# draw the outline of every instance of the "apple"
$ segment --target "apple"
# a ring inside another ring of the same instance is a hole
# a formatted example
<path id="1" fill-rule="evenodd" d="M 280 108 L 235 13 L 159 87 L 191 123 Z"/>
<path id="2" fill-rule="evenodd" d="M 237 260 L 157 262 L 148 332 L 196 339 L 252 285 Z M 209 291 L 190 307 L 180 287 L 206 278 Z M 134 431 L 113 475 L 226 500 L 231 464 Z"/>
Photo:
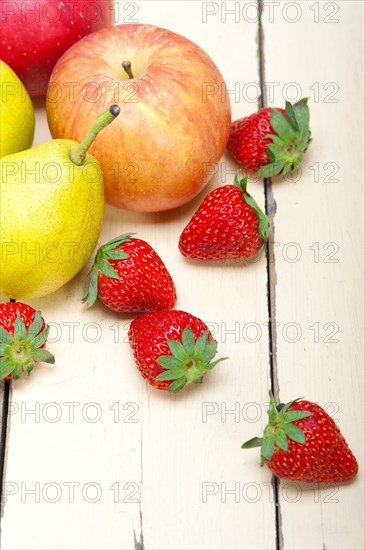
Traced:
<path id="1" fill-rule="evenodd" d="M 103 169 L 106 201 L 120 208 L 137 211 L 154 212 L 172 209 L 189 201 L 199 193 L 208 182 L 224 151 L 229 137 L 231 118 L 230 103 L 223 77 L 209 56 L 196 44 L 184 37 L 168 30 L 145 24 L 126 24 L 101 30 L 86 37 L 72 46 L 58 62 L 51 76 L 46 104 L 49 128 L 53 137 L 79 140 L 83 137 L 91 119 L 109 105 L 117 103 L 122 112 L 111 128 L 107 128 L 89 150 L 97 158 Z"/>
<path id="2" fill-rule="evenodd" d="M 1 38 L 0 43 L 0 58 L 9 65 L 23 82 L 31 96 L 41 96 L 46 94 L 48 81 L 55 64 L 61 55 L 74 43 L 84 36 L 102 28 L 113 24 L 113 0 L 64 0 L 60 1 L 50 0 L 1 0 L 0 9 Z"/>

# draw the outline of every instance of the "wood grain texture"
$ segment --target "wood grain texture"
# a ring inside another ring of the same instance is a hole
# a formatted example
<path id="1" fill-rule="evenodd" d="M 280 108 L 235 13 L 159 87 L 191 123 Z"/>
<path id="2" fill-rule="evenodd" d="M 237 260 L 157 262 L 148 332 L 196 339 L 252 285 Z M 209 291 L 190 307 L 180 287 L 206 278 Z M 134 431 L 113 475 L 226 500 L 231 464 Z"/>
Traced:
<path id="1" fill-rule="evenodd" d="M 363 548 L 364 489 L 363 478 L 364 421 L 363 338 L 363 180 L 363 140 L 359 131 L 363 120 L 363 57 L 362 42 L 364 5 L 360 2 L 297 2 L 297 8 L 285 3 L 276 9 L 273 18 L 268 9 L 264 9 L 263 19 L 267 98 L 270 105 L 281 105 L 284 99 L 294 99 L 297 92 L 309 97 L 313 142 L 306 156 L 299 181 L 274 181 L 273 188 L 277 209 L 275 220 L 275 244 L 277 348 L 278 374 L 281 400 L 286 401 L 302 395 L 325 406 L 338 423 L 359 461 L 360 471 L 358 479 L 348 485 L 319 488 L 281 482 L 279 490 L 284 548 Z"/>

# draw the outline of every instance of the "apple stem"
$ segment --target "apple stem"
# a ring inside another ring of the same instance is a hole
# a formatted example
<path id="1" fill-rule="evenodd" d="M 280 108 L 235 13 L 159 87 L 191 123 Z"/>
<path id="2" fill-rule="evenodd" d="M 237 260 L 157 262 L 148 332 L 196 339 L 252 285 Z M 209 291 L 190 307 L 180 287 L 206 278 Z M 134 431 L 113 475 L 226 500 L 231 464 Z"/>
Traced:
<path id="1" fill-rule="evenodd" d="M 131 69 L 131 62 L 129 61 L 123 61 L 122 64 L 123 69 L 124 69 L 127 74 L 129 78 L 130 79 L 134 79 L 134 77 L 133 73 Z"/>
<path id="2" fill-rule="evenodd" d="M 78 166 L 80 166 L 84 163 L 87 152 L 93 142 L 100 131 L 110 124 L 120 113 L 120 107 L 117 105 L 113 105 L 100 115 L 97 118 L 92 128 L 81 143 L 74 149 L 69 152 L 69 157 L 72 162 Z"/>

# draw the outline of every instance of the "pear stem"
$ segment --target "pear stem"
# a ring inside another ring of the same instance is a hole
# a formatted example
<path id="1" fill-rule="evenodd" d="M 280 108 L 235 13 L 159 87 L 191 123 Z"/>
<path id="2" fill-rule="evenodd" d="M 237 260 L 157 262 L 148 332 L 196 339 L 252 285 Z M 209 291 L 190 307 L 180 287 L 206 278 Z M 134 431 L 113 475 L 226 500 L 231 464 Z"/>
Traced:
<path id="1" fill-rule="evenodd" d="M 129 78 L 130 79 L 134 79 L 134 76 L 131 67 L 131 62 L 129 61 L 123 61 L 122 64 L 122 66 L 124 70 L 127 74 Z"/>
<path id="2" fill-rule="evenodd" d="M 90 147 L 98 134 L 102 130 L 107 126 L 120 114 L 120 109 L 118 105 L 113 105 L 100 115 L 97 118 L 92 128 L 81 143 L 74 149 L 69 152 L 69 157 L 72 162 L 78 166 L 80 166 L 84 163 L 87 152 Z"/>

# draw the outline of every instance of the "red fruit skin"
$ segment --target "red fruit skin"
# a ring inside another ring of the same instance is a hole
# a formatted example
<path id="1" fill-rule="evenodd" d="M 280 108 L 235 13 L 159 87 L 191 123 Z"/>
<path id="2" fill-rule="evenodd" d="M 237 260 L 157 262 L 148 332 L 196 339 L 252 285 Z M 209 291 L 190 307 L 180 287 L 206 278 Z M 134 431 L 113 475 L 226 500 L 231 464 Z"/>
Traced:
<path id="1" fill-rule="evenodd" d="M 264 242 L 258 231 L 259 223 L 257 216 L 253 208 L 244 201 L 241 189 L 234 185 L 225 185 L 214 190 L 207 195 L 189 223 L 182 232 L 179 241 L 179 250 L 185 256 L 197 260 L 218 260 L 254 257 L 260 250 Z"/>
<path id="2" fill-rule="evenodd" d="M 17 315 L 17 311 L 19 311 L 21 319 L 22 319 L 27 330 L 35 318 L 36 310 L 24 303 L 20 302 L 7 302 L 0 304 L 0 326 L 7 332 L 12 336 L 14 336 L 14 325 Z M 40 328 L 39 332 L 43 331 L 46 325 L 44 320 L 42 317 L 42 325 Z M 3 379 L 7 380 L 12 378 L 11 373 Z M 46 340 L 41 347 L 43 349 L 46 345 Z"/>
<path id="3" fill-rule="evenodd" d="M 105 305 L 112 310 L 120 312 L 145 312 L 172 309 L 176 303 L 176 290 L 172 278 L 161 259 L 151 246 L 143 240 L 132 238 L 115 248 L 122 250 L 128 254 L 129 258 L 122 260 L 109 260 L 109 262 L 117 272 L 120 279 L 113 279 L 99 272 L 98 281 L 98 296 Z"/>
<path id="4" fill-rule="evenodd" d="M 267 153 L 267 145 L 273 141 L 264 137 L 269 134 L 276 134 L 271 126 L 270 119 L 272 108 L 264 108 L 253 114 L 247 117 L 234 121 L 231 126 L 231 130 L 227 148 L 240 165 L 242 165 L 247 171 L 255 173 L 261 168 L 271 162 Z M 285 110 L 278 108 L 274 109 L 285 116 Z"/>
<path id="5" fill-rule="evenodd" d="M 189 325 L 196 339 L 209 329 L 203 321 L 193 315 L 183 311 L 174 310 L 169 312 L 159 312 L 149 313 L 138 317 L 131 323 L 129 331 L 129 341 L 132 348 L 136 364 L 142 375 L 151 385 L 161 390 L 166 390 L 172 381 L 159 381 L 155 380 L 158 375 L 165 370 L 156 362 L 158 358 L 163 355 L 172 355 L 166 341 L 169 339 L 181 342 L 182 331 Z M 214 339 L 209 331 L 207 341 L 210 342 Z"/>
<path id="6" fill-rule="evenodd" d="M 313 415 L 292 423 L 301 429 L 305 436 L 306 440 L 305 444 L 298 443 L 288 438 L 289 449 L 288 453 L 276 447 L 272 458 L 266 463 L 275 475 L 281 478 L 298 481 L 318 483 L 343 482 L 351 480 L 357 475 L 358 465 L 356 460 L 335 422 L 321 407 L 311 402 L 303 400 L 293 403 L 288 410 L 304 410 L 312 413 Z"/>
<path id="7" fill-rule="evenodd" d="M 64 0 L 60 1 L 48 0 L 1 0 L 0 11 L 1 36 L 0 43 L 0 58 L 12 68 L 23 82 L 31 96 L 42 96 L 46 94 L 48 82 L 52 71 L 57 61 L 69 47 L 83 37 L 106 26 L 111 26 L 114 20 L 113 5 L 113 0 Z M 69 93 L 66 87 L 61 93 Z"/>

